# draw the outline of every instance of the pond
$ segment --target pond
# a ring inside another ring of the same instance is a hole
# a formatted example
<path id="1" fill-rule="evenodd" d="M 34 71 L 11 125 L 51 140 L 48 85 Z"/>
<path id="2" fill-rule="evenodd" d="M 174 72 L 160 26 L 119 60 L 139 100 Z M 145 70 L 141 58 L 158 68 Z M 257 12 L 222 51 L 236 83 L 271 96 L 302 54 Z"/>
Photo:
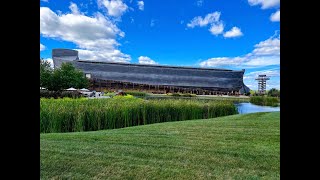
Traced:
<path id="1" fill-rule="evenodd" d="M 255 105 L 251 103 L 235 103 L 236 106 L 238 110 L 239 114 L 243 114 L 259 112 L 265 112 L 280 111 L 280 107 L 263 106 Z"/>

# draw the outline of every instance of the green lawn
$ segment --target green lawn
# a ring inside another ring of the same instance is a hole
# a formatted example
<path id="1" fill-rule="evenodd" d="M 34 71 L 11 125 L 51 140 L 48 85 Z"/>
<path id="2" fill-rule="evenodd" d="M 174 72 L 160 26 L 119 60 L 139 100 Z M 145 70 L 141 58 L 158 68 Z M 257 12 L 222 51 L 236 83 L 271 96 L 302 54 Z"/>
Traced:
<path id="1" fill-rule="evenodd" d="M 40 134 L 40 161 L 41 179 L 280 179 L 280 112 L 260 113 L 241 115 L 235 115 L 211 119 L 162 123 L 118 129 L 89 132 L 65 133 Z"/>

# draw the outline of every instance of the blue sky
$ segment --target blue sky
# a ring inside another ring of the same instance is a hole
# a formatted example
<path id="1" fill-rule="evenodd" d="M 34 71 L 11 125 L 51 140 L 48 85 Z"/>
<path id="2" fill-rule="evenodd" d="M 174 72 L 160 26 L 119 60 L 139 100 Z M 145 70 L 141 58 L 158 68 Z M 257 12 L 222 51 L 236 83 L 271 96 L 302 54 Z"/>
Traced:
<path id="1" fill-rule="evenodd" d="M 67 48 L 79 50 L 80 59 L 97 60 L 105 60 L 119 62 L 184 66 L 236 69 L 246 69 L 244 83 L 252 89 L 257 89 L 257 82 L 253 79 L 260 73 L 269 75 L 271 79 L 267 84 L 267 89 L 274 88 L 280 88 L 280 0 L 153 0 L 75 0 L 71 1 L 61 0 L 40 0 L 40 57 L 51 61 L 51 49 L 56 48 Z"/>

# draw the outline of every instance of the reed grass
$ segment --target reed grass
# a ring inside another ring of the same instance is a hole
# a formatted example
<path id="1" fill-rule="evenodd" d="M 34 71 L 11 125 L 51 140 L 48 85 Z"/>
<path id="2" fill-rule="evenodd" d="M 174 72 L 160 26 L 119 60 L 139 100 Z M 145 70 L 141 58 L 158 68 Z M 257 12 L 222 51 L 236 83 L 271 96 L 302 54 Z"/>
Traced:
<path id="1" fill-rule="evenodd" d="M 275 97 L 261 96 L 254 96 L 250 97 L 250 103 L 258 105 L 267 106 L 272 106 L 274 107 L 279 106 L 280 101 L 279 98 Z"/>
<path id="2" fill-rule="evenodd" d="M 202 101 L 178 99 L 179 100 L 166 99 L 144 100 L 146 99 L 119 97 L 121 98 L 99 99 L 91 99 L 89 100 L 85 98 L 75 99 L 68 98 L 58 99 L 40 99 L 40 133 L 67 132 L 92 131 L 107 129 L 111 129 L 142 125 L 173 121 L 179 121 L 195 119 L 203 119 L 236 114 L 238 113 L 236 107 L 232 102 L 224 101 L 210 101 L 206 102 Z"/>
<path id="3" fill-rule="evenodd" d="M 146 92 L 134 91 L 125 91 L 126 94 L 128 94 L 139 97 L 144 97 L 148 95 Z"/>
<path id="4" fill-rule="evenodd" d="M 165 95 L 169 96 L 178 97 L 196 97 L 197 95 L 196 94 L 184 93 L 168 93 Z"/>

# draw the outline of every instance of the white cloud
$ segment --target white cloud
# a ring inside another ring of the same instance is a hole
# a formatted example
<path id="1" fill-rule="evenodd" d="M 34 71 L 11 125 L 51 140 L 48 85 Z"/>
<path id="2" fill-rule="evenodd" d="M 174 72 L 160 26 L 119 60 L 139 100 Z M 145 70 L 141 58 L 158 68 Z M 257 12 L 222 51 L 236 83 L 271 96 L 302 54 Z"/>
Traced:
<path id="1" fill-rule="evenodd" d="M 200 66 L 203 67 L 208 67 L 225 66 L 236 66 L 240 65 L 244 60 L 245 62 L 245 57 L 218 57 L 214 58 L 211 58 L 200 63 Z"/>
<path id="2" fill-rule="evenodd" d="M 72 2 L 71 1 L 69 8 L 71 10 L 72 14 L 80 14 L 80 12 L 76 4 Z"/>
<path id="3" fill-rule="evenodd" d="M 49 2 L 49 0 L 41 0 L 39 1 L 45 2 Z"/>
<path id="4" fill-rule="evenodd" d="M 273 68 L 275 69 L 270 69 L 258 71 L 251 72 L 247 74 L 246 73 L 244 77 L 245 79 L 252 78 L 257 78 L 259 74 L 260 75 L 263 74 L 268 76 L 269 77 L 275 77 L 280 76 L 280 69 L 278 68 Z"/>
<path id="5" fill-rule="evenodd" d="M 243 33 L 242 33 L 240 28 L 236 27 L 233 27 L 232 29 L 224 33 L 223 36 L 227 38 L 238 37 L 243 35 Z"/>
<path id="6" fill-rule="evenodd" d="M 231 57 L 219 57 L 211 58 L 207 60 L 200 62 L 199 66 L 204 67 L 219 67 L 226 66 L 235 68 L 239 69 L 244 68 L 252 68 L 268 66 L 273 65 L 279 65 L 280 63 L 280 36 L 275 36 L 277 37 L 270 37 L 269 39 L 260 42 L 254 46 L 255 48 L 252 52 L 247 54 L 243 56 Z"/>
<path id="7" fill-rule="evenodd" d="M 157 63 L 153 60 L 146 56 L 141 56 L 137 59 L 139 60 L 139 64 L 159 64 Z"/>
<path id="8" fill-rule="evenodd" d="M 214 35 L 218 35 L 223 33 L 224 27 L 223 23 L 217 23 L 219 24 L 214 24 L 210 27 L 209 31 Z"/>
<path id="9" fill-rule="evenodd" d="M 40 51 L 42 51 L 46 49 L 46 47 L 42 44 L 40 42 Z"/>
<path id="10" fill-rule="evenodd" d="M 262 10 L 263 9 L 266 9 L 274 7 L 278 7 L 280 4 L 280 0 L 248 0 L 249 5 L 253 6 L 260 5 L 261 5 Z"/>
<path id="11" fill-rule="evenodd" d="M 40 7 L 40 31 L 41 35 L 45 37 L 59 39 L 70 42 L 74 43 L 80 48 L 87 53 L 85 57 L 89 58 L 90 50 L 92 59 L 96 56 L 102 56 L 108 59 L 119 62 L 130 61 L 130 56 L 122 53 L 116 48 L 120 45 L 116 40 L 117 36 L 124 37 L 125 33 L 120 30 L 111 20 L 104 16 L 100 13 L 96 13 L 93 17 L 86 16 L 81 13 L 78 9 L 76 5 L 72 3 L 69 8 L 71 9 L 72 13 L 63 14 L 59 15 L 57 14 L 47 7 Z M 104 55 L 97 55 L 93 56 L 92 52 L 98 54 L 102 53 Z"/>
<path id="12" fill-rule="evenodd" d="M 93 60 L 97 60 L 113 62 L 119 62 L 128 63 L 131 59 L 131 57 L 130 56 L 125 54 L 118 50 L 114 49 L 109 49 L 105 50 L 101 49 L 97 50 L 90 50 L 78 49 L 74 49 L 77 50 L 79 53 L 79 57 L 80 59 Z"/>
<path id="13" fill-rule="evenodd" d="M 253 55 L 255 56 L 250 56 L 246 57 L 245 61 L 242 65 L 249 68 L 255 67 L 259 67 L 275 65 L 279 65 L 280 63 L 280 57 L 278 56 L 261 56 Z"/>
<path id="14" fill-rule="evenodd" d="M 153 18 L 150 23 L 150 25 L 152 28 L 155 24 L 155 20 Z"/>
<path id="15" fill-rule="evenodd" d="M 217 23 L 219 22 L 220 17 L 221 13 L 216 11 L 216 12 L 211 13 L 207 14 L 203 19 L 201 16 L 198 16 L 192 19 L 190 23 L 187 24 L 187 27 L 192 28 L 196 27 L 197 26 L 204 27 L 202 26 L 207 26 L 208 24 Z"/>
<path id="16" fill-rule="evenodd" d="M 143 11 L 144 9 L 144 2 L 142 1 L 138 1 L 137 4 L 138 4 L 138 8 Z"/>
<path id="17" fill-rule="evenodd" d="M 119 17 L 121 16 L 127 11 L 128 7 L 125 3 L 122 2 L 122 0 L 98 0 L 98 6 L 101 7 L 103 5 L 107 10 L 107 14 L 114 17 Z"/>
<path id="18" fill-rule="evenodd" d="M 210 34 L 216 35 L 223 34 L 224 30 L 224 26 L 225 26 L 222 20 L 220 20 L 221 12 L 215 11 L 215 12 L 207 14 L 203 19 L 201 16 L 194 17 L 187 25 L 188 28 L 193 28 L 198 26 L 200 27 L 204 27 L 208 25 L 211 25 L 209 29 L 208 30 L 212 33 Z M 241 31 L 238 27 L 233 27 L 231 30 L 225 33 L 224 32 L 224 37 L 229 38 L 229 37 L 233 37 L 242 36 L 243 35 Z"/>
<path id="19" fill-rule="evenodd" d="M 270 80 L 267 81 L 267 89 L 275 88 L 280 89 L 280 70 L 279 68 L 275 68 L 273 69 L 267 69 L 263 70 L 255 71 L 249 73 L 245 73 L 244 76 L 244 83 L 251 89 L 257 90 L 258 88 L 258 82 L 255 80 L 258 76 L 263 74 L 268 76 L 269 78 L 270 76 Z"/>
<path id="20" fill-rule="evenodd" d="M 270 16 L 270 21 L 275 22 L 280 22 L 280 10 L 277 11 Z"/>
<path id="21" fill-rule="evenodd" d="M 253 6 L 260 5 L 261 5 L 261 9 L 265 9 L 277 7 L 280 7 L 280 0 L 248 0 L 249 5 Z M 280 10 L 276 11 L 275 13 L 271 14 L 270 19 L 270 21 L 275 22 L 280 22 Z"/>
<path id="22" fill-rule="evenodd" d="M 197 4 L 198 7 L 201 7 L 203 4 L 204 0 L 197 0 L 196 4 Z"/>
<path id="23" fill-rule="evenodd" d="M 253 51 L 254 54 L 256 55 L 273 56 L 271 55 L 280 56 L 280 37 L 278 38 L 270 38 L 257 44 L 254 47 L 256 48 Z"/>
<path id="24" fill-rule="evenodd" d="M 62 15 L 63 14 L 62 11 L 58 10 L 56 11 L 58 15 Z"/>

